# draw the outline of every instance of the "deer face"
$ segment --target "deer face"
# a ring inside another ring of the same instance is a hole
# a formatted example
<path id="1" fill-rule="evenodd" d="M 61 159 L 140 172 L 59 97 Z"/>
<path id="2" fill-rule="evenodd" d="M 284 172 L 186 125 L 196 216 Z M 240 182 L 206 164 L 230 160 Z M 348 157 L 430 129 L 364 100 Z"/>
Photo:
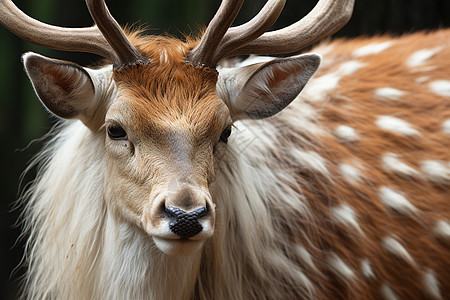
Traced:
<path id="1" fill-rule="evenodd" d="M 107 111 L 105 119 L 105 142 L 109 174 L 106 183 L 107 199 L 111 200 L 129 220 L 135 221 L 152 237 L 158 247 L 167 254 L 182 254 L 191 253 L 213 234 L 215 222 L 215 205 L 209 190 L 215 176 L 215 163 L 226 146 L 226 136 L 230 130 L 232 120 L 228 109 L 224 102 L 217 97 L 215 90 L 217 76 L 215 72 L 202 70 L 185 63 L 173 68 L 162 68 L 155 62 L 148 65 L 121 69 L 113 72 L 117 88 L 117 98 Z"/>
<path id="2" fill-rule="evenodd" d="M 25 67 L 42 102 L 53 114 L 66 119 L 80 119 L 99 138 L 104 139 L 104 149 L 92 154 L 102 156 L 105 164 L 104 186 L 105 200 L 108 208 L 125 220 L 138 226 L 151 236 L 159 249 L 170 255 L 188 255 L 196 252 L 215 231 L 215 200 L 210 188 L 214 182 L 220 160 L 232 145 L 227 144 L 233 122 L 247 118 L 259 119 L 269 117 L 279 112 L 294 99 L 318 67 L 320 59 L 317 55 L 303 55 L 240 68 L 221 70 L 220 75 L 208 68 L 198 67 L 184 61 L 183 56 L 186 51 L 181 51 L 178 57 L 168 60 L 167 56 L 149 54 L 150 62 L 146 64 L 128 66 L 114 69 L 107 67 L 101 70 L 94 70 L 32 54 L 24 55 Z"/>

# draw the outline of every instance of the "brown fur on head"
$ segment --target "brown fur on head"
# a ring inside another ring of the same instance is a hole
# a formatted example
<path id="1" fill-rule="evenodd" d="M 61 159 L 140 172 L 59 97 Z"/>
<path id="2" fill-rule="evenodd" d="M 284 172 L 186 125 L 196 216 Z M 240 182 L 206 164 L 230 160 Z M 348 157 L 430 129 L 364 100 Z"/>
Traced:
<path id="1" fill-rule="evenodd" d="M 157 127 L 162 126 L 153 122 L 172 122 L 182 117 L 187 123 L 196 126 L 197 135 L 202 139 L 212 135 L 218 139 L 225 126 L 230 125 L 231 119 L 221 116 L 228 113 L 226 107 L 216 94 L 217 72 L 207 67 L 195 66 L 185 61 L 186 56 L 196 43 L 195 41 L 183 42 L 177 39 L 168 37 L 156 37 L 148 36 L 140 38 L 135 34 L 131 34 L 130 39 L 150 60 L 149 64 L 135 65 L 114 69 L 113 78 L 120 92 L 127 95 L 121 99 L 133 107 L 135 114 L 139 117 L 133 125 L 137 128 L 147 128 L 150 122 Z M 166 116 L 167 120 L 163 121 L 160 116 Z M 204 123 L 204 127 L 198 126 Z"/>
<path id="2" fill-rule="evenodd" d="M 138 100 L 134 104 L 139 106 L 138 113 L 147 115 L 147 118 L 153 119 L 161 114 L 174 116 L 181 113 L 192 122 L 205 119 L 209 112 L 216 110 L 222 101 L 218 99 L 215 88 L 217 81 L 218 73 L 208 67 L 195 66 L 185 61 L 186 54 L 191 49 L 194 42 L 186 43 L 174 38 L 154 37 L 144 37 L 134 41 L 139 48 L 150 60 L 149 64 L 133 65 L 114 69 L 113 78 L 120 90 L 127 91 L 128 97 Z M 139 126 L 144 124 L 136 124 Z"/>

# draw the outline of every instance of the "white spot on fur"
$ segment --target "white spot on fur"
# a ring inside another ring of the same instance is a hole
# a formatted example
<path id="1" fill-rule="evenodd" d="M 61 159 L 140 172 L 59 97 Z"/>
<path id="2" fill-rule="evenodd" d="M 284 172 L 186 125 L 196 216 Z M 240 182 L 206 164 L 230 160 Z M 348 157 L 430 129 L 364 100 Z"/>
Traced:
<path id="1" fill-rule="evenodd" d="M 394 292 L 391 287 L 387 284 L 383 284 L 380 289 L 380 292 L 382 296 L 385 300 L 399 300 L 399 299 Z"/>
<path id="2" fill-rule="evenodd" d="M 337 207 L 331 208 L 331 215 L 333 219 L 336 223 L 341 224 L 352 229 L 355 229 L 359 234 L 363 235 L 363 233 L 357 221 L 356 215 L 353 209 L 349 206 L 345 204 L 344 204 Z"/>
<path id="3" fill-rule="evenodd" d="M 358 61 L 349 61 L 344 63 L 335 71 L 327 74 L 320 77 L 314 78 L 307 84 L 303 92 L 304 97 L 310 101 L 322 101 L 326 99 L 326 95 L 331 91 L 337 87 L 340 79 L 344 77 L 352 74 L 358 70 L 366 65 Z"/>
<path id="4" fill-rule="evenodd" d="M 448 120 L 447 120 L 443 123 L 442 127 L 442 131 L 445 133 L 450 135 L 450 119 Z"/>
<path id="5" fill-rule="evenodd" d="M 410 71 L 413 73 L 424 72 L 427 72 L 435 70 L 437 68 L 434 66 L 428 66 L 424 67 L 416 68 Z"/>
<path id="6" fill-rule="evenodd" d="M 438 300 L 442 299 L 441 292 L 440 293 L 439 283 L 433 271 L 431 270 L 427 270 L 423 277 L 423 283 L 424 289 L 427 295 L 428 295 L 433 299 Z"/>
<path id="7" fill-rule="evenodd" d="M 415 266 L 415 264 L 414 260 L 409 253 L 401 243 L 393 237 L 387 237 L 383 239 L 382 244 L 383 248 L 387 251 L 399 258 Z"/>
<path id="8" fill-rule="evenodd" d="M 331 254 L 328 258 L 327 261 L 330 268 L 336 275 L 341 276 L 350 281 L 354 281 L 356 279 L 355 276 L 354 272 L 344 261 L 335 254 Z"/>
<path id="9" fill-rule="evenodd" d="M 442 220 L 441 220 L 436 223 L 436 224 L 433 232 L 436 237 L 447 241 L 450 242 L 450 223 L 446 221 Z"/>
<path id="10" fill-rule="evenodd" d="M 423 83 L 429 80 L 430 78 L 431 80 L 431 76 L 423 76 L 419 77 L 415 80 L 417 84 L 418 83 Z"/>
<path id="11" fill-rule="evenodd" d="M 334 131 L 335 135 L 342 140 L 346 142 L 353 142 L 359 139 L 359 137 L 354 128 L 345 125 L 341 125 L 337 127 L 336 127 Z"/>
<path id="12" fill-rule="evenodd" d="M 421 168 L 427 175 L 430 181 L 432 181 L 436 183 L 442 183 L 444 184 L 450 182 L 450 166 L 447 166 L 445 162 L 437 160 L 426 160 L 421 163 Z"/>
<path id="13" fill-rule="evenodd" d="M 429 49 L 425 49 L 419 50 L 415 52 L 407 59 L 406 64 L 410 67 L 414 67 L 419 66 L 423 64 L 437 53 L 443 49 L 443 47 L 435 47 L 437 48 Z"/>
<path id="14" fill-rule="evenodd" d="M 387 42 L 376 43 L 372 43 L 365 46 L 359 48 L 354 51 L 353 50 L 353 55 L 360 57 L 379 53 L 387 49 L 392 46 L 392 41 L 385 41 Z"/>
<path id="15" fill-rule="evenodd" d="M 429 84 L 430 89 L 435 93 L 444 96 L 450 96 L 450 81 L 446 80 L 436 80 L 438 81 L 434 81 Z"/>
<path id="16" fill-rule="evenodd" d="M 343 63 L 338 69 L 335 73 L 342 74 L 342 76 L 346 76 L 350 75 L 354 73 L 358 70 L 366 65 L 365 63 L 362 63 L 358 61 L 350 61 Z"/>
<path id="17" fill-rule="evenodd" d="M 361 262 L 361 271 L 364 276 L 369 279 L 370 278 L 371 278 L 375 279 L 375 275 L 373 271 L 370 263 L 367 259 L 363 259 Z"/>
<path id="18" fill-rule="evenodd" d="M 377 99 L 382 100 L 398 100 L 407 92 L 401 91 L 401 90 L 389 87 L 385 87 L 383 88 L 379 88 L 375 90 L 374 94 Z"/>
<path id="19" fill-rule="evenodd" d="M 417 170 L 401 161 L 398 154 L 392 153 L 388 153 L 382 157 L 382 163 L 383 167 L 386 171 L 394 173 L 403 176 L 417 176 L 421 174 L 417 171 Z"/>
<path id="20" fill-rule="evenodd" d="M 363 176 L 359 169 L 347 163 L 342 163 L 338 166 L 342 174 L 345 178 L 346 180 L 352 184 L 357 184 L 361 182 Z"/>
<path id="21" fill-rule="evenodd" d="M 318 272 L 319 272 L 313 261 L 312 255 L 303 247 L 301 246 L 297 246 L 296 249 L 296 251 L 298 255 L 302 260 L 305 264 L 315 271 Z"/>
<path id="22" fill-rule="evenodd" d="M 328 170 L 326 166 L 326 160 L 321 156 L 317 153 L 313 151 L 302 151 L 297 149 L 293 149 L 291 152 L 292 157 L 299 163 L 300 163 L 301 167 L 315 171 L 316 171 L 324 175 L 328 175 L 329 174 Z"/>
<path id="23" fill-rule="evenodd" d="M 408 135 L 411 136 L 416 135 L 420 135 L 420 134 L 417 130 L 412 127 L 412 125 L 405 121 L 401 119 L 391 116 L 379 116 L 376 122 L 376 125 L 381 128 L 389 131 L 404 135 Z"/>
<path id="24" fill-rule="evenodd" d="M 394 189 L 389 187 L 384 186 L 379 189 L 379 195 L 384 205 L 393 210 L 406 215 L 413 215 L 418 213 L 418 209 L 402 195 Z"/>
<path id="25" fill-rule="evenodd" d="M 328 54 L 332 52 L 333 49 L 334 51 L 335 45 L 333 44 L 327 44 L 323 43 L 325 44 L 320 44 L 316 47 L 314 48 L 314 52 L 319 54 L 323 56 Z"/>

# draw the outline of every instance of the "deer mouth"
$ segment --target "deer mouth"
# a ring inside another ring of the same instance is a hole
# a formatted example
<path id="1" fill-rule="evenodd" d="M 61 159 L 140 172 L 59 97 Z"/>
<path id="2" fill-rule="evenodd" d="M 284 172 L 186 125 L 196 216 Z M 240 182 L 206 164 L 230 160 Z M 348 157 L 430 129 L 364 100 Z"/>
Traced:
<path id="1" fill-rule="evenodd" d="M 176 239 L 170 238 L 162 238 L 164 237 L 153 236 L 153 240 L 155 244 L 158 248 L 160 250 L 167 255 L 172 256 L 188 256 L 192 255 L 196 253 L 201 249 L 203 245 L 206 240 L 204 239 L 200 240 L 196 239 L 174 238 Z"/>

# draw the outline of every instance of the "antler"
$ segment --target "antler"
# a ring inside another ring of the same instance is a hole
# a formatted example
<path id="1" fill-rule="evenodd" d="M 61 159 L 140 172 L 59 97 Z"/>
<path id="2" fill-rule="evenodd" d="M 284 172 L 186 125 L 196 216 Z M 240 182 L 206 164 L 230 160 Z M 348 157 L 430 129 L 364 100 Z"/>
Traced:
<path id="1" fill-rule="evenodd" d="M 269 0 L 259 14 L 253 19 L 247 23 L 237 27 L 229 28 L 226 34 L 216 34 L 215 29 L 210 27 L 212 23 L 219 23 L 219 11 L 215 16 L 208 27 L 198 46 L 191 51 L 187 58 L 191 62 L 197 64 L 205 64 L 209 66 L 215 66 L 220 59 L 236 55 L 247 54 L 283 54 L 296 52 L 336 32 L 348 22 L 352 14 L 354 4 L 354 0 L 320 0 L 310 13 L 299 21 L 289 26 L 279 30 L 264 33 L 277 19 L 285 3 L 285 0 Z M 213 55 L 203 55 L 205 48 L 215 50 Z M 214 43 L 208 44 L 208 41 L 212 39 L 210 35 L 215 36 Z M 226 2 L 229 2 L 224 0 L 221 6 Z"/>
<path id="2" fill-rule="evenodd" d="M 104 36 L 117 55 L 121 64 L 140 63 L 146 61 L 146 57 L 133 46 L 128 40 L 120 26 L 110 13 L 104 0 L 96 1 L 98 0 L 86 0 L 86 4 L 93 19 Z"/>
<path id="3" fill-rule="evenodd" d="M 218 10 L 208 26 L 200 42 L 189 54 L 187 58 L 188 61 L 194 64 L 204 64 L 210 66 L 212 65 L 213 57 L 218 46 L 225 34 L 237 15 L 244 1 L 245 0 L 223 0 Z"/>
<path id="4" fill-rule="evenodd" d="M 116 65 L 132 63 L 144 59 L 142 54 L 130 43 L 123 32 L 120 27 L 110 14 L 104 2 L 105 1 L 86 0 L 93 18 L 98 26 L 83 28 L 67 28 L 49 25 L 41 22 L 29 17 L 16 7 L 12 1 L 8 0 L 0 0 L 0 23 L 12 32 L 21 38 L 27 41 L 43 47 L 59 50 L 70 51 L 78 51 L 96 54 L 109 59 Z"/>
<path id="5" fill-rule="evenodd" d="M 283 29 L 264 33 L 276 21 L 284 5 L 286 0 L 269 0 L 257 16 L 245 24 L 237 27 L 229 28 L 239 11 L 244 0 L 223 0 L 219 9 L 207 28 L 199 44 L 187 55 L 187 61 L 196 64 L 203 64 L 214 67 L 220 59 L 238 54 L 280 54 L 297 52 L 311 44 L 318 41 L 335 32 L 348 22 L 353 10 L 354 0 L 321 0 L 308 15 L 299 21 Z M 97 54 L 110 59 L 115 65 L 130 64 L 143 62 L 148 59 L 131 44 L 116 21 L 111 15 L 104 0 L 85 0 L 91 14 L 97 26 L 85 28 L 65 28 L 46 24 L 31 18 L 18 9 L 10 0 L 0 0 L 0 22 L 12 32 L 27 41 L 45 47 L 59 50 L 87 52 Z"/>

